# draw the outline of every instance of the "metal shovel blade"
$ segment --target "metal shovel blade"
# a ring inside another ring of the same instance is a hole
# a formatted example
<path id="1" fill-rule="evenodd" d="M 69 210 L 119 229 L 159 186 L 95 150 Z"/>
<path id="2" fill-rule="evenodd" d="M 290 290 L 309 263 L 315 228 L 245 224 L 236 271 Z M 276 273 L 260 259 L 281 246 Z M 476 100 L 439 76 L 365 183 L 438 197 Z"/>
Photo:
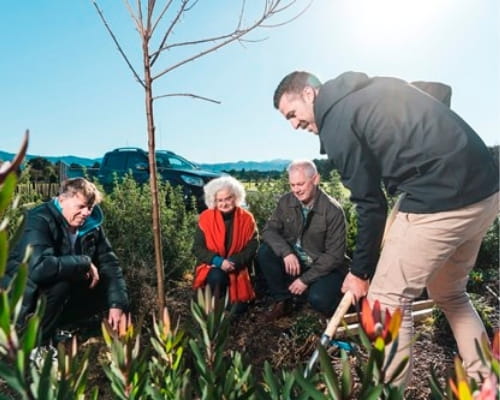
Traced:
<path id="1" fill-rule="evenodd" d="M 347 312 L 351 305 L 354 298 L 351 292 L 346 292 L 330 320 L 324 332 L 321 337 L 319 345 L 326 346 L 330 341 L 335 334 L 338 327 L 344 316 Z M 317 360 L 319 354 L 319 350 L 317 348 L 312 355 L 304 371 L 304 377 L 307 378 L 312 370 Z"/>

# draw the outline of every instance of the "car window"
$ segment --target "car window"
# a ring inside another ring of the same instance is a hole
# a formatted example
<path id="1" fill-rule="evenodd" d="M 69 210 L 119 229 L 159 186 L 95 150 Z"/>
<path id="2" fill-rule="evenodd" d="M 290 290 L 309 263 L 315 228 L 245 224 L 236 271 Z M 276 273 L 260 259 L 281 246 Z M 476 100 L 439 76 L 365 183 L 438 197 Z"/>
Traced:
<path id="1" fill-rule="evenodd" d="M 106 158 L 106 162 L 105 167 L 114 170 L 124 170 L 125 168 L 125 163 L 126 159 L 124 158 L 122 154 L 116 153 L 110 153 Z"/>
<path id="2" fill-rule="evenodd" d="M 190 170 L 195 169 L 194 165 L 178 157 L 176 157 L 172 155 L 171 154 L 168 158 L 170 166 L 170 168 L 179 169 L 188 169 Z"/>
<path id="3" fill-rule="evenodd" d="M 163 154 L 159 153 L 156 153 L 156 163 L 158 167 L 163 168 L 170 168 L 170 165 L 168 157 Z"/>
<path id="4" fill-rule="evenodd" d="M 147 164 L 147 159 L 142 155 L 138 153 L 129 153 L 127 159 L 127 169 L 131 169 L 134 170 L 136 169 L 136 165 L 140 163 L 143 164 Z"/>
<path id="5" fill-rule="evenodd" d="M 168 152 L 160 151 L 156 153 L 156 158 L 157 166 L 159 167 L 176 169 L 193 170 L 198 169 L 196 165 L 185 159 L 180 156 Z"/>

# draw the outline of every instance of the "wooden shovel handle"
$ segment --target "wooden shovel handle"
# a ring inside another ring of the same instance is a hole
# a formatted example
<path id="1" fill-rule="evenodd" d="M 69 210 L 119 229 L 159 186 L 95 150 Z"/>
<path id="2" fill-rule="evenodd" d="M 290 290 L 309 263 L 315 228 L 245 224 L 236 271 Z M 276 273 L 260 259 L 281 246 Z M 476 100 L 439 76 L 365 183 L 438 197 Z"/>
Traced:
<path id="1" fill-rule="evenodd" d="M 323 334 L 327 336 L 331 339 L 335 335 L 336 331 L 342 320 L 345 314 L 346 314 L 352 303 L 354 298 L 353 294 L 348 290 L 344 295 L 342 299 L 330 320 Z"/>

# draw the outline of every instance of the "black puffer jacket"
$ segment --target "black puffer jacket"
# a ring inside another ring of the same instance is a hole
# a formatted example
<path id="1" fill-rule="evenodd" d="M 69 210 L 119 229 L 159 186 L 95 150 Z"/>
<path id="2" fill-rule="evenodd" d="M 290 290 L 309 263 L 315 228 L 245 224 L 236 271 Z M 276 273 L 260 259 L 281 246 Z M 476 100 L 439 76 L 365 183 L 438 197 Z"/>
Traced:
<path id="1" fill-rule="evenodd" d="M 35 306 L 38 295 L 38 286 L 64 280 L 71 281 L 80 281 L 84 280 L 92 262 L 98 269 L 100 277 L 100 284 L 106 288 L 108 307 L 126 310 L 128 306 L 128 296 L 126 286 L 118 260 L 101 226 L 103 215 L 99 206 L 95 206 L 92 214 L 81 227 L 73 250 L 71 244 L 66 222 L 58 208 L 57 198 L 33 208 L 28 214 L 25 228 L 21 239 L 10 254 L 7 269 L 7 273 L 2 282 L 2 286 L 6 286 L 15 273 L 24 256 L 27 245 L 31 246 L 32 252 L 29 262 L 29 277 L 24 299 L 22 315 L 28 312 Z"/>
<path id="2" fill-rule="evenodd" d="M 378 259 L 380 244 L 386 218 L 386 200 L 381 188 L 382 180 L 390 194 L 401 192 L 406 193 L 399 210 L 411 213 L 430 213 L 457 209 L 477 202 L 498 191 L 498 172 L 486 146 L 470 126 L 444 104 L 408 83 L 398 79 L 381 77 L 371 78 L 362 73 L 347 72 L 321 86 L 314 107 L 315 117 L 322 145 L 340 173 L 344 184 L 351 190 L 352 201 L 356 203 L 358 216 L 358 234 L 352 269 L 353 274 L 365 277 L 373 272 Z"/>

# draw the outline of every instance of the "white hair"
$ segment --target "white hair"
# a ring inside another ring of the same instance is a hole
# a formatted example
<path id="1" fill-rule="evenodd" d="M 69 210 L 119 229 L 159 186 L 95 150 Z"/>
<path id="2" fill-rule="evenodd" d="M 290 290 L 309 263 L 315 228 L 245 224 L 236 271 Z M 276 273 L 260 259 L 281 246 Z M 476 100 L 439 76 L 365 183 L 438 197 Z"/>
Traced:
<path id="1" fill-rule="evenodd" d="M 297 170 L 303 170 L 307 177 L 311 178 L 318 173 L 316 165 L 310 160 L 305 160 L 307 159 L 299 160 L 294 160 L 288 165 L 287 170 L 287 171 L 289 175 L 293 172 Z"/>
<path id="2" fill-rule="evenodd" d="M 244 188 L 242 184 L 236 179 L 230 176 L 224 176 L 214 179 L 207 183 L 204 187 L 204 197 L 205 203 L 209 209 L 215 209 L 215 197 L 218 192 L 222 190 L 228 190 L 235 198 L 235 203 L 238 207 L 245 202 L 246 193 Z"/>

